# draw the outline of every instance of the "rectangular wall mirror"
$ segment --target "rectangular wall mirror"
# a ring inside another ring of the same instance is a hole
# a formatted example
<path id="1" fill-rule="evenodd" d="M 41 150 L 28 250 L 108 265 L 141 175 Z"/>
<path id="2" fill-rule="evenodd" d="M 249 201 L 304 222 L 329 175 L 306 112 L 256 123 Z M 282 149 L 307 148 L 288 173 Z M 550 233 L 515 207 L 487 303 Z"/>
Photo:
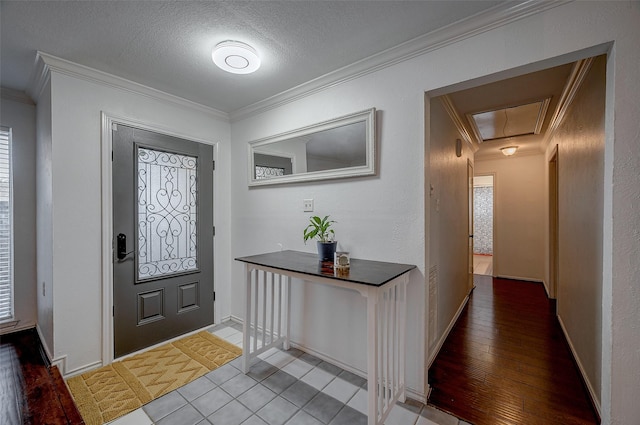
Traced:
<path id="1" fill-rule="evenodd" d="M 292 131 L 254 141 L 249 143 L 249 186 L 256 186 L 372 175 L 376 174 L 375 107 L 364 111 L 348 115 Z"/>

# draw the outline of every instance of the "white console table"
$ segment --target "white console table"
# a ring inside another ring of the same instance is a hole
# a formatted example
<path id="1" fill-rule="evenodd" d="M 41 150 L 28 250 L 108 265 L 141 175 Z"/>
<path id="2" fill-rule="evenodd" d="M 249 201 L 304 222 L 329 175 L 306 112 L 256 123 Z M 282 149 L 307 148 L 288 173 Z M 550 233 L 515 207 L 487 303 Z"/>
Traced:
<path id="1" fill-rule="evenodd" d="M 243 335 L 243 373 L 248 373 L 253 359 L 270 348 L 282 345 L 285 350 L 289 349 L 291 310 L 290 290 L 292 278 L 296 278 L 354 290 L 367 298 L 367 362 L 368 396 L 368 425 L 382 425 L 396 401 L 405 402 L 405 335 L 406 313 L 406 288 L 410 271 L 417 266 L 412 265 L 353 259 L 347 272 L 340 273 L 334 270 L 331 262 L 320 263 L 315 254 L 293 251 L 281 251 L 272 253 L 236 258 L 245 264 L 246 286 L 246 296 Z"/>

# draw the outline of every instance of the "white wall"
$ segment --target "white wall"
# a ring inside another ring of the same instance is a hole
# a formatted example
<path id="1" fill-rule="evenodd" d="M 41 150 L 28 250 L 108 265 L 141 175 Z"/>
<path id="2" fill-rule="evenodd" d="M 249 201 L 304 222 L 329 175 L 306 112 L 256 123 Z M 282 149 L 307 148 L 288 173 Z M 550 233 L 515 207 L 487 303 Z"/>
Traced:
<path id="1" fill-rule="evenodd" d="M 425 241 L 424 177 L 429 158 L 424 158 L 424 106 L 422 92 L 446 90 L 448 86 L 475 79 L 474 84 L 502 79 L 518 73 L 529 72 L 610 50 L 607 71 L 604 164 L 602 335 L 602 423 L 633 424 L 640 415 L 640 403 L 635 402 L 640 389 L 640 336 L 636 326 L 640 310 L 640 246 L 638 240 L 640 193 L 640 152 L 640 102 L 640 53 L 636 45 L 640 35 L 640 2 L 571 2 L 430 51 L 409 60 L 353 79 L 234 123 L 232 153 L 223 147 L 228 138 L 228 126 L 199 112 L 54 73 L 53 110 L 47 106 L 46 94 L 38 100 L 37 180 L 38 276 L 55 279 L 55 316 L 48 314 L 50 298 L 39 298 L 39 325 L 50 348 L 55 347 L 56 356 L 69 356 L 70 370 L 100 359 L 99 292 L 100 225 L 99 212 L 99 110 L 107 110 L 211 140 L 221 139 L 220 185 L 233 193 L 219 193 L 216 215 L 220 233 L 216 240 L 216 254 L 223 257 L 215 271 L 218 284 L 225 267 L 230 268 L 231 312 L 240 314 L 242 301 L 242 269 L 230 259 L 234 256 L 275 250 L 279 241 L 288 248 L 313 250 L 302 245 L 300 234 L 306 220 L 300 206 L 302 198 L 316 198 L 316 213 L 329 212 L 339 221 L 338 236 L 354 256 L 416 263 L 420 269 L 412 274 L 410 286 L 408 384 L 418 391 L 424 378 L 422 338 L 423 333 L 425 258 L 429 256 Z M 246 142 L 372 106 L 380 108 L 380 168 L 379 177 L 247 190 Z M 298 338 L 311 324 L 338 316 L 341 329 L 352 317 L 337 312 L 332 303 L 333 294 L 319 294 L 313 301 L 320 311 L 293 331 Z M 53 176 L 47 178 L 47 128 L 53 128 Z M 51 185 L 56 196 L 49 222 L 45 214 Z M 318 348 L 336 349 L 328 343 L 330 335 L 318 335 Z M 360 300 L 355 295 L 344 299 L 357 310 Z M 55 323 L 55 344 L 46 334 Z M 233 210 L 231 234 L 224 228 L 231 216 Z M 52 251 L 53 273 L 45 257 Z M 74 301 L 78 296 L 86 297 L 81 304 Z M 77 164 L 81 158 L 93 166 Z M 222 250 L 231 249 L 225 260 Z M 233 159 L 233 171 L 226 159 Z M 46 125 L 52 114 L 54 123 Z"/>
<path id="2" fill-rule="evenodd" d="M 409 119 L 417 125 L 408 133 L 398 126 L 387 126 L 388 119 L 401 105 L 403 98 L 388 97 L 398 82 L 385 90 L 363 96 L 359 89 L 349 95 L 354 103 L 333 103 L 334 94 L 324 92 L 320 102 L 302 102 L 303 108 L 293 105 L 233 125 L 233 162 L 237 165 L 232 174 L 232 197 L 234 216 L 234 235 L 232 248 L 234 256 L 277 250 L 280 242 L 287 248 L 314 252 L 315 244 L 303 245 L 302 232 L 310 214 L 302 212 L 302 200 L 309 197 L 315 200 L 315 215 L 330 214 L 336 221 L 336 235 L 340 249 L 349 250 L 353 257 L 417 264 L 420 270 L 412 272 L 408 290 L 410 303 L 408 320 L 410 332 L 407 366 L 410 386 L 422 394 L 424 384 L 418 374 L 422 356 L 423 312 L 420 300 L 425 296 L 422 286 L 424 267 L 424 233 L 422 217 L 422 178 L 412 182 L 406 178 L 421 173 L 423 152 L 420 124 L 422 112 L 417 109 Z M 247 141 L 365 109 L 375 105 L 378 109 L 378 134 L 382 142 L 379 147 L 381 161 L 379 177 L 247 189 L 245 151 Z M 294 341 L 362 370 L 366 369 L 366 314 L 364 299 L 356 293 L 307 284 L 304 293 L 294 288 L 294 304 L 305 309 L 306 322 L 295 322 L 292 331 Z M 241 266 L 234 265 L 234 315 L 242 316 Z M 389 172 L 400 167 L 411 170 L 406 177 Z M 422 93 L 416 92 L 413 101 L 422 101 Z M 294 310 L 294 317 L 300 317 L 300 311 Z M 406 143 L 405 136 L 416 143 Z M 374 79 L 369 85 L 379 85 Z"/>
<path id="3" fill-rule="evenodd" d="M 599 57 L 595 61 L 565 117 L 550 143 L 548 154 L 549 158 L 557 143 L 558 149 L 559 202 L 558 227 L 559 256 L 558 303 L 558 314 L 590 388 L 598 404 L 600 404 L 601 381 L 602 323 L 602 256 L 604 184 L 604 137 L 605 79 L 606 57 Z"/>
<path id="4" fill-rule="evenodd" d="M 315 200 L 315 214 L 322 216 L 329 214 L 336 221 L 335 230 L 340 249 L 350 251 L 352 257 L 415 264 L 419 269 L 411 273 L 408 289 L 408 310 L 407 385 L 418 394 L 424 394 L 424 283 L 424 195 L 423 91 L 409 89 L 394 70 L 388 69 L 331 90 L 232 124 L 232 161 L 235 165 L 232 174 L 233 241 L 232 252 L 234 257 L 278 250 L 280 242 L 287 249 L 315 252 L 315 244 L 304 245 L 302 235 L 311 214 L 302 212 L 302 199 L 311 198 Z M 379 176 L 312 183 L 253 188 L 247 188 L 247 142 L 373 107 L 377 107 L 377 133 L 379 140 Z M 294 284 L 292 339 L 308 348 L 361 370 L 366 370 L 366 302 L 358 293 L 306 283 L 303 287 Z M 241 265 L 236 263 L 233 267 L 233 314 L 242 318 L 244 293 L 242 289 L 243 274 Z M 419 106 L 407 113 L 405 102 Z"/>
<path id="5" fill-rule="evenodd" d="M 38 179 L 52 186 L 53 200 L 49 223 L 43 222 L 43 232 L 53 232 L 53 272 L 51 277 L 53 290 L 53 361 L 62 361 L 65 375 L 102 363 L 102 322 L 103 318 L 101 220 L 102 208 L 101 187 L 101 112 L 143 123 L 167 131 L 212 143 L 218 142 L 218 161 L 214 178 L 216 187 L 214 210 L 214 220 L 217 227 L 215 246 L 215 285 L 220 297 L 216 305 L 216 318 L 228 316 L 230 311 L 227 303 L 230 259 L 228 246 L 230 237 L 229 218 L 228 173 L 230 168 L 228 147 L 229 135 L 229 124 L 201 108 L 194 108 L 88 80 L 60 72 L 54 68 L 51 73 L 51 150 L 50 163 L 44 165 L 51 167 L 51 176 L 41 175 Z"/>
<path id="6" fill-rule="evenodd" d="M 637 231 L 640 227 L 640 215 L 638 211 L 640 204 L 640 132 L 640 102 L 640 81 L 637 77 L 640 71 L 640 55 L 637 42 L 640 37 L 640 2 L 616 6 L 615 11 L 617 19 L 610 22 L 617 35 L 607 66 L 607 81 L 605 115 L 604 186 L 603 278 L 602 343 L 602 423 L 622 424 L 633 423 L 640 415 L 640 404 L 636 400 L 640 391 L 640 333 L 637 326 L 640 310 L 640 245 Z M 628 25 L 629 19 L 637 25 Z"/>
<path id="7" fill-rule="evenodd" d="M 494 276 L 537 281 L 546 281 L 546 253 L 545 236 L 547 232 L 546 223 L 547 212 L 546 207 L 545 162 L 544 155 L 516 155 L 497 159 L 476 160 L 474 174 L 495 174 L 494 189 L 495 202 L 494 207 L 494 255 L 493 260 Z"/>
<path id="8" fill-rule="evenodd" d="M 436 317 L 430 312 L 430 320 L 436 319 L 436 324 L 431 323 L 429 330 L 435 326 L 436 332 L 429 335 L 430 346 L 429 359 L 436 355 L 433 344 L 443 342 L 443 338 L 451 327 L 470 290 L 469 283 L 468 263 L 469 259 L 468 202 L 469 197 L 467 175 L 468 160 L 473 160 L 473 154 L 467 144 L 463 145 L 462 156 L 458 158 L 455 153 L 456 139 L 462 139 L 439 98 L 434 98 L 430 104 L 430 146 L 429 155 L 430 179 L 429 198 L 430 212 L 429 239 L 429 269 L 437 267 L 437 276 Z M 429 305 L 434 305 L 432 299 Z"/>
<path id="9" fill-rule="evenodd" d="M 300 210 L 302 198 L 316 198 L 316 213 L 329 213 L 339 221 L 338 238 L 355 256 L 416 263 L 420 271 L 411 275 L 409 334 L 420 338 L 423 332 L 414 321 L 424 319 L 424 258 L 429 255 L 424 242 L 424 178 L 429 159 L 424 157 L 424 107 L 422 93 L 441 94 L 457 83 L 473 80 L 475 85 L 545 68 L 604 52 L 613 43 L 609 64 L 606 123 L 603 276 L 603 368 L 602 377 L 603 423 L 633 423 L 640 415 L 640 405 L 634 399 L 640 391 L 640 335 L 635 327 L 640 310 L 640 247 L 635 230 L 640 228 L 640 215 L 634 207 L 640 203 L 639 175 L 640 111 L 639 53 L 636 42 L 640 37 L 640 2 L 571 2 L 430 51 L 407 61 L 355 78 L 232 123 L 232 159 L 237 168 L 232 171 L 233 255 L 244 255 L 275 250 L 279 241 L 287 248 L 313 250 L 302 244 L 300 233 L 307 218 Z M 246 142 L 372 106 L 380 109 L 380 172 L 377 178 L 254 189 L 246 188 Z M 413 345 L 409 347 L 408 384 L 416 390 L 423 375 L 420 348 Z M 351 317 L 333 310 L 330 294 L 322 294 L 315 298 L 323 314 L 310 317 L 310 323 L 337 317 L 346 320 Z M 232 270 L 233 314 L 241 314 L 243 276 L 239 265 L 234 265 Z M 294 331 L 294 339 L 309 329 L 309 324 L 298 324 Z M 318 334 L 319 346 L 331 336 Z"/>
<path id="10" fill-rule="evenodd" d="M 13 329 L 27 328 L 35 326 L 37 320 L 36 299 L 36 187 L 35 176 L 36 114 L 35 105 L 23 95 L 25 100 L 13 100 L 2 96 L 0 108 L 0 125 L 12 128 L 13 215 L 14 243 L 13 259 L 14 263 L 14 321 L 18 322 Z"/>
<path id="11" fill-rule="evenodd" d="M 36 155 L 36 222 L 37 244 L 37 307 L 38 327 L 42 342 L 50 359 L 52 358 L 55 345 L 53 323 L 54 306 L 53 302 L 53 258 L 54 252 L 53 239 L 53 204 L 52 155 L 51 122 L 52 124 L 51 92 L 50 81 L 47 81 L 38 100 L 36 119 L 37 124 Z"/>

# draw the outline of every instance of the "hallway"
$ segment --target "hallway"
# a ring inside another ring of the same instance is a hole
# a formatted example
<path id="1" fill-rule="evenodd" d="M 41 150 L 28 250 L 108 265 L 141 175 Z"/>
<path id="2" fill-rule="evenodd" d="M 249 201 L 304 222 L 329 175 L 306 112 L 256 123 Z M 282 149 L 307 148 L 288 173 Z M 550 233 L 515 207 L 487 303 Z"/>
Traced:
<path id="1" fill-rule="evenodd" d="M 474 275 L 475 288 L 466 307 L 448 337 L 429 371 L 429 381 L 432 387 L 429 404 L 475 424 L 594 424 L 598 422 L 555 314 L 555 301 L 548 299 L 542 284 Z"/>

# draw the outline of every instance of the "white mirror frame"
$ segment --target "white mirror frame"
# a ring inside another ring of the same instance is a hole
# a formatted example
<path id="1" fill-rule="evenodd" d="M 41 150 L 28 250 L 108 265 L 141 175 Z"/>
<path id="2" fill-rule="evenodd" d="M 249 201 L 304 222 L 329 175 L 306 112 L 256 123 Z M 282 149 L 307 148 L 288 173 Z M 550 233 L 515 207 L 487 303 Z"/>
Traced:
<path id="1" fill-rule="evenodd" d="M 248 186 L 259 186 L 322 180 L 376 175 L 376 129 L 375 118 L 376 112 L 375 107 L 367 110 L 351 114 L 280 134 L 249 142 L 248 151 Z M 366 155 L 366 165 L 351 167 L 278 176 L 267 179 L 256 179 L 254 155 L 256 148 L 270 144 L 327 130 L 362 121 L 365 121 Z"/>

